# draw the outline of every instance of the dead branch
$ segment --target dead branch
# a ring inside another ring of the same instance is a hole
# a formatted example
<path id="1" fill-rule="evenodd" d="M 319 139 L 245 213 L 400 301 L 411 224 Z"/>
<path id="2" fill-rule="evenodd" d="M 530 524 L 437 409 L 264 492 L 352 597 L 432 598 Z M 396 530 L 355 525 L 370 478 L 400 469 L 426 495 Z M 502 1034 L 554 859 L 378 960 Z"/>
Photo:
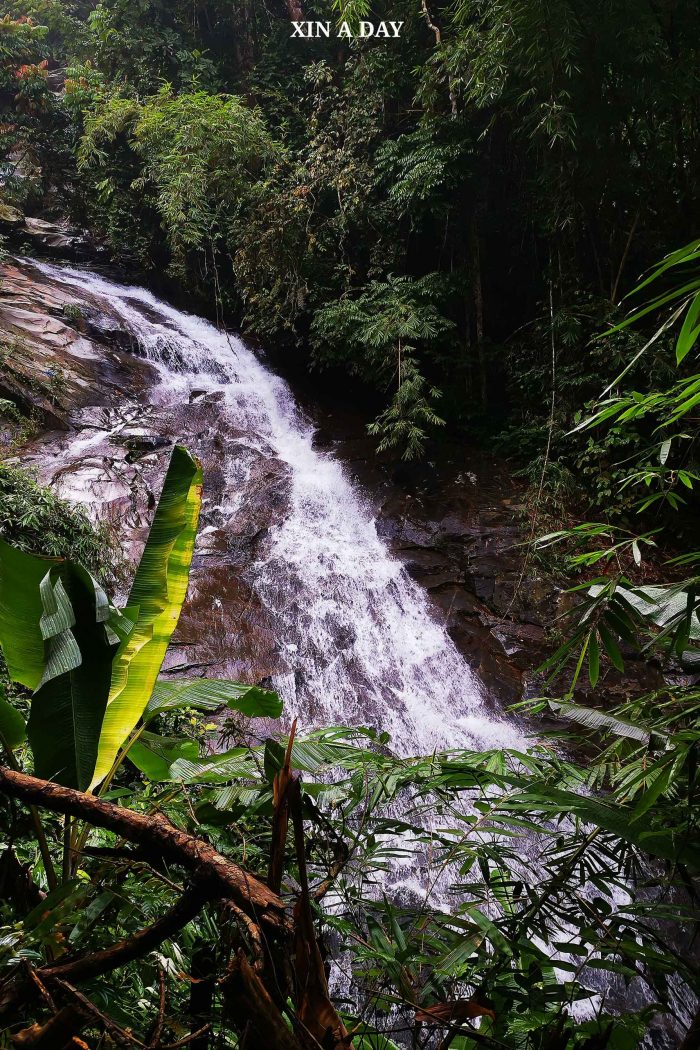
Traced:
<path id="1" fill-rule="evenodd" d="M 284 762 L 282 767 L 276 774 L 273 781 L 273 821 L 269 864 L 267 881 L 270 888 L 276 893 L 280 893 L 284 862 L 284 856 L 287 836 L 289 816 L 289 810 L 287 794 L 292 779 L 291 764 L 291 756 L 296 729 L 297 719 L 292 724 Z"/>
<path id="2" fill-rule="evenodd" d="M 155 1050 L 159 1045 L 164 1023 L 166 1003 L 166 978 L 165 971 L 161 965 L 158 970 L 159 986 L 159 1002 L 158 1013 L 153 1028 L 152 1034 L 149 1043 L 149 1050 Z"/>
<path id="3" fill-rule="evenodd" d="M 85 1026 L 86 1022 L 82 1010 L 74 1006 L 69 1006 L 62 1009 L 42 1025 L 37 1023 L 15 1034 L 12 1038 L 12 1045 L 19 1048 L 31 1048 L 31 1050 L 61 1050 L 72 1042 L 73 1038 L 79 1034 Z"/>
<path id="4" fill-rule="evenodd" d="M 243 925 L 247 934 L 245 943 L 253 958 L 253 969 L 257 972 L 261 972 L 264 967 L 264 947 L 259 928 L 242 910 L 238 908 L 230 901 L 223 901 L 221 905 L 223 914 L 232 918 L 239 926 Z"/>
<path id="5" fill-rule="evenodd" d="M 303 1046 L 287 1025 L 279 1009 L 270 996 L 260 978 L 250 965 L 243 951 L 239 950 L 237 957 L 233 960 L 222 985 L 226 1014 L 234 1019 L 237 1026 L 250 1035 L 252 1045 L 258 1047 L 273 1047 L 277 1050 L 303 1050 Z"/>
<path id="6" fill-rule="evenodd" d="M 24 969 L 28 978 L 34 985 L 40 997 L 48 1009 L 54 1013 L 58 1011 L 52 996 L 41 980 L 36 971 L 26 959 L 24 962 Z"/>
<path id="7" fill-rule="evenodd" d="M 433 22 L 426 0 L 421 0 L 421 5 L 424 18 L 428 27 L 434 35 L 437 47 L 441 46 L 442 40 L 440 28 Z"/>
<path id="8" fill-rule="evenodd" d="M 104 1013 L 89 999 L 69 982 L 64 980 L 55 979 L 54 983 L 64 994 L 71 998 L 73 1006 L 77 1009 L 82 1010 L 89 1023 L 98 1027 L 109 1034 L 113 1041 L 129 1050 L 134 1047 L 143 1048 L 144 1044 L 134 1036 L 123 1029 Z"/>
<path id="9" fill-rule="evenodd" d="M 288 789 L 289 806 L 292 819 L 301 893 L 294 907 L 294 949 L 297 990 L 296 1002 L 299 1022 L 319 1045 L 337 1050 L 352 1050 L 352 1038 L 343 1024 L 330 999 L 325 970 L 314 927 L 305 854 L 305 845 L 300 784 L 298 780 L 292 780 Z"/>
<path id="10" fill-rule="evenodd" d="M 206 1024 L 195 1032 L 188 1035 L 175 1042 L 161 1046 L 161 1050 L 177 1050 L 191 1043 L 196 1039 L 209 1032 L 211 1028 L 211 1024 Z"/>

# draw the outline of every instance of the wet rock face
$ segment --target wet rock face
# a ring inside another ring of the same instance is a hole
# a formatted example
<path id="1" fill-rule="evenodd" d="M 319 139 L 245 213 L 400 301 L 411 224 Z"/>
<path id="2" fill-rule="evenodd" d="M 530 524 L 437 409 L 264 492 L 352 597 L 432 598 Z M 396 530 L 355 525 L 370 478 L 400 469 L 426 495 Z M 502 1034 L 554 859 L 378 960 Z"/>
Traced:
<path id="1" fill-rule="evenodd" d="M 265 556 L 269 532 L 287 513 L 289 480 L 284 465 L 229 426 L 219 400 L 203 398 L 176 411 L 172 405 L 145 404 L 130 399 L 113 406 L 89 406 L 72 414 L 70 432 L 49 432 L 26 447 L 21 458 L 24 465 L 35 467 L 42 481 L 51 484 L 63 497 L 86 504 L 93 516 L 109 525 L 118 535 L 129 562 L 135 563 L 145 542 L 174 441 L 184 444 L 202 461 L 205 481 L 200 525 L 187 602 L 164 671 L 179 676 L 228 676 L 255 683 L 280 671 L 277 646 L 269 616 L 253 589 L 249 567 Z M 224 474 L 221 463 L 233 464 L 233 476 Z M 235 636 L 231 636 L 231 622 L 236 624 Z"/>
<path id="2" fill-rule="evenodd" d="M 524 561 L 529 525 L 524 516 L 524 490 L 503 461 L 479 448 L 446 449 L 438 461 L 412 473 L 403 470 L 398 484 L 395 468 L 377 462 L 373 444 L 361 435 L 356 421 L 342 413 L 322 420 L 322 433 L 343 434 L 329 444 L 372 495 L 377 517 L 377 530 L 395 555 L 400 558 L 413 578 L 426 589 L 450 636 L 501 705 L 544 694 L 544 677 L 537 669 L 556 648 L 555 632 L 572 600 L 565 589 L 571 582 L 555 580 Z M 636 652 L 625 651 L 626 667 L 624 675 L 607 666 L 598 685 L 598 696 L 613 704 L 639 693 L 661 688 L 665 682 L 660 669 L 640 659 Z M 588 681 L 581 679 L 575 699 L 587 704 Z M 568 681 L 553 683 L 552 696 L 567 691 Z"/>
<path id="3" fill-rule="evenodd" d="M 414 578 L 424 586 L 442 613 L 451 636 L 483 680 L 505 704 L 528 697 L 542 695 L 545 677 L 536 670 L 556 647 L 555 631 L 570 600 L 565 581 L 558 582 L 524 561 L 528 529 L 522 515 L 521 493 L 502 463 L 478 450 L 471 450 L 469 462 L 477 482 L 467 485 L 454 464 L 444 463 L 429 486 L 417 494 L 392 495 L 383 506 L 388 518 L 383 528 L 390 532 L 392 549 L 403 559 Z M 625 675 L 606 667 L 598 691 L 612 704 L 636 693 L 662 687 L 661 671 L 628 652 Z M 581 679 L 577 696 L 578 702 L 587 703 L 587 682 Z M 568 679 L 554 684 L 562 694 L 568 687 Z"/>
<path id="4" fill-rule="evenodd" d="M 10 263 L 0 266 L 0 396 L 14 403 L 21 414 L 33 418 L 36 425 L 45 428 L 70 429 L 72 413 L 87 405 L 117 403 L 127 389 L 135 395 L 153 382 L 152 371 L 146 363 L 134 360 L 119 349 L 117 340 L 86 334 L 83 323 L 83 311 L 91 307 L 35 271 L 30 265 Z"/>
<path id="5" fill-rule="evenodd" d="M 102 256 L 106 258 L 108 254 L 106 246 L 100 244 L 85 230 L 76 229 L 65 219 L 51 221 L 43 218 L 26 216 L 18 209 L 0 203 L 0 229 L 7 236 L 14 247 L 24 249 L 28 247 L 34 252 L 75 261 L 85 261 L 96 260 Z"/>
<path id="6" fill-rule="evenodd" d="M 180 441 L 202 460 L 205 480 L 203 507 L 188 599 L 167 663 L 173 674 L 233 675 L 247 681 L 258 681 L 279 671 L 271 623 L 248 578 L 251 563 L 263 556 L 269 532 L 288 512 L 289 479 L 285 468 L 260 441 L 230 427 L 220 391 L 198 390 L 179 408 L 157 402 L 159 375 L 141 356 L 133 334 L 104 305 L 51 280 L 28 264 L 13 263 L 2 266 L 0 293 L 0 396 L 11 400 L 27 416 L 31 415 L 42 433 L 15 450 L 9 443 L 27 435 L 0 425 L 0 438 L 5 437 L 5 453 L 19 451 L 21 462 L 68 499 L 85 504 L 94 518 L 107 523 L 118 535 L 128 562 L 136 562 L 148 531 L 173 444 Z M 237 626 L 234 640 L 229 633 L 232 620 Z"/>

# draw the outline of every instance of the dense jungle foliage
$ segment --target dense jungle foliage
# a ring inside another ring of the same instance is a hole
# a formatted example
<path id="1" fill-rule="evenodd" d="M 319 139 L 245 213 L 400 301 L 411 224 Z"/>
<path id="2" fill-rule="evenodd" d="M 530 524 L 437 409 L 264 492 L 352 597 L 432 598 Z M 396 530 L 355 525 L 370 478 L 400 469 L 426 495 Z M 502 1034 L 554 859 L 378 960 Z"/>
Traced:
<path id="1" fill-rule="evenodd" d="M 258 735 L 282 713 L 276 693 L 217 679 L 175 680 L 158 676 L 186 591 L 201 499 L 201 470 L 184 449 L 175 448 L 145 548 L 124 608 L 115 607 L 95 577 L 72 560 L 39 557 L 0 539 L 0 642 L 14 686 L 11 698 L 0 698 L 0 816 L 6 843 L 0 858 L 0 1012 L 7 1047 L 278 1047 L 294 1050 L 415 1047 L 610 1048 L 680 1045 L 697 974 L 693 945 L 695 882 L 698 872 L 697 727 L 698 692 L 669 690 L 607 714 L 568 703 L 551 705 L 592 735 L 585 765 L 543 739 L 529 751 L 454 752 L 404 758 L 394 755 L 388 735 L 367 729 L 329 728 L 298 736 Z M 695 1024 L 683 1047 L 695 1046 Z M 334 959 L 331 987 L 325 959 Z"/>
<path id="2" fill-rule="evenodd" d="M 239 325 L 341 382 L 352 375 L 355 399 L 376 416 L 373 429 L 385 448 L 416 458 L 437 433 L 498 433 L 505 448 L 526 454 L 534 475 L 541 466 L 551 424 L 557 452 L 548 485 L 588 507 L 606 505 L 617 481 L 615 461 L 635 452 L 635 435 L 609 432 L 600 441 L 567 438 L 575 412 L 628 362 L 643 335 L 626 331 L 604 344 L 590 343 L 643 270 L 700 228 L 697 172 L 700 165 L 698 11 L 694 0 L 604 3 L 458 0 L 402 0 L 371 5 L 371 16 L 403 21 L 400 40 L 297 39 L 289 31 L 297 0 L 110 0 L 104 3 L 8 0 L 0 27 L 0 109 L 3 113 L 4 199 L 49 216 L 69 216 L 106 238 L 114 259 L 157 276 L 167 269 L 174 282 Z M 669 361 L 660 351 L 632 374 L 636 382 L 668 377 Z M 298 18 L 339 19 L 345 5 L 311 0 Z M 366 3 L 347 4 L 350 23 L 370 10 Z"/>
<path id="3" fill-rule="evenodd" d="M 223 681 L 176 682 L 159 674 L 185 596 L 199 510 L 201 471 L 185 449 L 175 449 L 146 547 L 123 608 L 109 597 L 123 569 L 111 538 L 14 467 L 0 464 L 0 742 L 0 1045 L 33 1047 L 266 1048 L 609 1050 L 698 1046 L 697 966 L 699 593 L 697 530 L 700 280 L 700 169 L 700 11 L 693 0 L 546 3 L 539 0 L 396 0 L 392 3 L 332 0 L 6 0 L 0 22 L 0 229 L 11 243 L 19 211 L 85 226 L 114 262 L 258 337 L 292 367 L 307 366 L 364 412 L 381 455 L 420 461 L 440 440 L 486 439 L 514 458 L 530 483 L 530 539 L 524 564 L 555 556 L 575 586 L 569 612 L 542 676 L 542 696 L 525 705 L 534 731 L 532 752 L 449 753 L 398 759 L 387 736 L 372 730 L 274 731 L 282 705 L 270 690 Z M 604 710 L 597 689 L 607 667 L 621 670 L 634 649 L 664 669 L 668 687 Z M 400 40 L 293 39 L 292 19 L 401 19 Z"/>

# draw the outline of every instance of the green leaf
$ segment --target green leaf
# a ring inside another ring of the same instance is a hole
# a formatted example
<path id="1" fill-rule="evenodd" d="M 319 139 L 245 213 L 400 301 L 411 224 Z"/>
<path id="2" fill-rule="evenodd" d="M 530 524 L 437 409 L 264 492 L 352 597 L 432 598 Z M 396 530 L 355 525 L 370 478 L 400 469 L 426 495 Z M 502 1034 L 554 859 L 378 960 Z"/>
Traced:
<path id="1" fill-rule="evenodd" d="M 95 765 L 98 743 L 109 692 L 114 648 L 106 627 L 110 614 L 108 602 L 101 588 L 87 571 L 70 563 L 64 563 L 51 571 L 41 583 L 43 611 L 41 628 L 45 641 L 45 667 L 42 679 L 33 697 L 27 730 L 34 757 L 35 773 L 42 778 L 55 781 L 65 786 L 85 790 L 90 783 Z"/>
<path id="2" fill-rule="evenodd" d="M 685 265 L 700 258 L 700 240 L 695 240 L 679 249 L 677 249 L 665 256 L 662 262 L 658 264 L 646 278 L 628 294 L 627 298 L 637 293 L 655 280 L 670 268 L 680 265 Z"/>
<path id="3" fill-rule="evenodd" d="M 195 763 L 199 756 L 199 746 L 196 741 L 172 737 L 167 737 L 143 731 L 138 739 L 128 749 L 128 759 L 151 780 L 161 782 L 171 780 L 170 768 L 179 758 Z"/>
<path id="4" fill-rule="evenodd" d="M 94 788 L 108 773 L 120 748 L 142 715 L 151 696 L 186 595 L 201 503 L 202 477 L 201 467 L 183 447 L 175 446 L 154 519 L 129 597 L 128 606 L 138 607 L 138 616 L 133 630 L 118 651 L 114 662 L 110 695 L 102 727 L 95 770 L 90 787 Z"/>
<path id="5" fill-rule="evenodd" d="M 646 814 L 659 798 L 668 788 L 673 770 L 672 756 L 664 758 L 658 774 L 649 788 L 642 794 L 638 800 L 631 818 L 631 822 L 636 821 Z"/>
<path id="6" fill-rule="evenodd" d="M 549 704 L 552 710 L 559 716 L 575 722 L 589 729 L 602 729 L 614 734 L 632 739 L 648 744 L 651 736 L 650 730 L 633 722 L 616 717 L 599 710 L 568 702 L 563 702 L 551 700 Z"/>
<path id="7" fill-rule="evenodd" d="M 469 907 L 465 910 L 469 916 L 482 931 L 493 946 L 497 950 L 508 956 L 513 956 L 513 947 L 493 921 L 476 907 Z"/>
<path id="8" fill-rule="evenodd" d="M 44 645 L 39 622 L 43 611 L 39 586 L 51 567 L 58 564 L 58 560 L 39 557 L 16 549 L 0 538 L 0 643 L 11 679 L 33 690 L 37 688 L 44 672 Z"/>
<path id="9" fill-rule="evenodd" d="M 598 642 L 594 631 L 591 635 L 588 656 L 588 662 L 589 680 L 592 688 L 596 687 L 599 678 L 600 662 Z"/>
<path id="10" fill-rule="evenodd" d="M 632 844 L 649 854 L 668 860 L 686 864 L 695 871 L 700 870 L 700 846 L 684 833 L 678 834 L 674 828 L 644 830 L 631 821 L 632 812 L 629 807 L 596 799 L 586 795 L 547 786 L 546 793 L 528 790 L 508 804 L 512 806 L 531 810 L 538 809 L 546 815 L 552 816 L 567 812 L 589 824 L 598 826 L 624 841 Z"/>
<path id="11" fill-rule="evenodd" d="M 12 751 L 20 746 L 26 741 L 26 729 L 24 719 L 21 714 L 4 696 L 0 694 L 0 741 Z"/>
<path id="12" fill-rule="evenodd" d="M 170 770 L 170 779 L 177 780 L 186 783 L 225 783 L 232 779 L 254 777 L 258 775 L 258 768 L 254 760 L 254 750 L 242 746 L 199 761 L 182 758 L 175 761 Z"/>
<path id="13" fill-rule="evenodd" d="M 691 302 L 682 327 L 677 340 L 676 349 L 676 353 L 677 363 L 680 364 L 691 350 L 700 335 L 700 293 L 698 293 Z"/>
<path id="14" fill-rule="evenodd" d="M 161 712 L 191 708 L 202 711 L 214 711 L 225 705 L 231 709 L 240 711 L 250 717 L 278 718 L 282 711 L 282 702 L 275 692 L 256 686 L 251 686 L 225 680 L 204 678 L 190 681 L 158 681 L 146 709 L 144 717 L 147 722 Z"/>
<path id="15" fill-rule="evenodd" d="M 603 643 L 606 652 L 611 661 L 619 671 L 624 672 L 624 662 L 616 641 L 611 632 L 601 623 L 598 626 L 598 632 Z"/>

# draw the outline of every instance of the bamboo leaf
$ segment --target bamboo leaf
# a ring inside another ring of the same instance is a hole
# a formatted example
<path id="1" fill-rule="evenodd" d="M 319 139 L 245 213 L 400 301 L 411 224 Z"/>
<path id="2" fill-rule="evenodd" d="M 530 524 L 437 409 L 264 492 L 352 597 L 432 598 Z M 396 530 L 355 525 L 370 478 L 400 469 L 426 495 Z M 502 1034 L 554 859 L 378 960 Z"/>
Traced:
<path id="1" fill-rule="evenodd" d="M 589 680 L 592 688 L 596 687 L 599 678 L 600 662 L 598 641 L 595 632 L 591 634 L 588 659 Z"/>
<path id="2" fill-rule="evenodd" d="M 698 293 L 693 300 L 689 308 L 677 340 L 676 351 L 676 355 L 677 363 L 680 364 L 691 350 L 700 335 L 700 293 Z"/>
<path id="3" fill-rule="evenodd" d="M 612 634 L 604 624 L 599 623 L 598 628 L 598 632 L 606 652 L 611 661 L 619 671 L 624 672 L 624 662 L 618 646 Z"/>

